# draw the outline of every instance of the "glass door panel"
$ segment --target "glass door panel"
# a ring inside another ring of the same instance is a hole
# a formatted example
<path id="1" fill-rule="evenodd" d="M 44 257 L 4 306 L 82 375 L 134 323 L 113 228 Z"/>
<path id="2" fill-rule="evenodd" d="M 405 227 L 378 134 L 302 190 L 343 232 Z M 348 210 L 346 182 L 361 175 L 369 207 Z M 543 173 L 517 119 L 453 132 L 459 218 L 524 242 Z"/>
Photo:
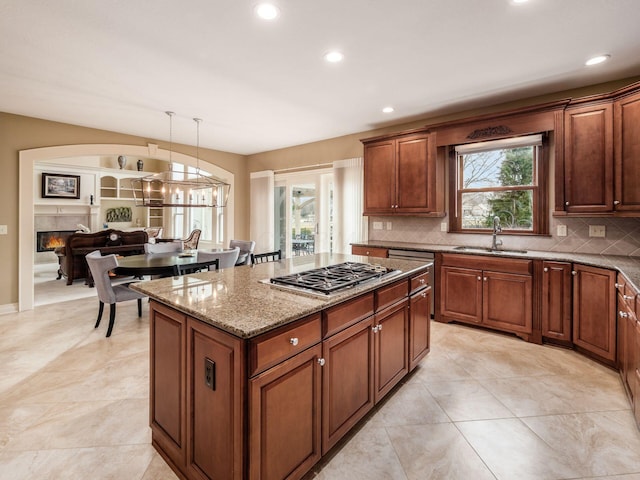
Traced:
<path id="1" fill-rule="evenodd" d="M 314 253 L 315 249 L 315 238 L 317 231 L 317 219 L 316 184 L 315 183 L 296 183 L 292 185 L 291 192 L 291 247 L 293 256 L 305 255 Z"/>

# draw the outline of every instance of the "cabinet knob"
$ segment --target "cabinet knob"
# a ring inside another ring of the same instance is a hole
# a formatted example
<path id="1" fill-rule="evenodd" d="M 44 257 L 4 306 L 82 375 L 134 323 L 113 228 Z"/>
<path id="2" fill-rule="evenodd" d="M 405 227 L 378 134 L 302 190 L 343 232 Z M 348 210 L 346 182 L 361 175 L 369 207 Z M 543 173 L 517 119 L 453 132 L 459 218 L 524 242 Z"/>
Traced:
<path id="1" fill-rule="evenodd" d="M 425 284 L 425 279 L 420 279 L 419 282 L 422 286 L 423 285 Z"/>
<path id="2" fill-rule="evenodd" d="M 614 203 L 614 205 L 619 205 L 620 203 L 621 202 L 616 200 L 612 203 Z"/>
<path id="3" fill-rule="evenodd" d="M 548 272 L 549 268 L 548 270 L 548 267 L 544 267 L 543 271 L 546 272 Z"/>
<path id="4" fill-rule="evenodd" d="M 318 358 L 317 363 L 318 361 L 319 366 L 324 366 L 325 364 L 325 359 L 323 358 Z"/>
<path id="5" fill-rule="evenodd" d="M 371 328 L 373 333 L 377 333 L 378 329 L 378 326 L 372 326 Z"/>
<path id="6" fill-rule="evenodd" d="M 629 316 L 629 314 L 627 312 L 619 311 L 619 317 L 622 318 L 628 318 Z"/>
<path id="7" fill-rule="evenodd" d="M 485 277 L 482 279 L 486 282 L 488 279 L 489 278 Z"/>
<path id="8" fill-rule="evenodd" d="M 570 273 L 574 276 L 576 276 L 577 275 L 577 271 L 573 271 Z"/>
<path id="9" fill-rule="evenodd" d="M 627 295 L 623 295 L 623 299 L 626 300 L 633 300 L 634 297 L 632 296 Z"/>
<path id="10" fill-rule="evenodd" d="M 565 203 L 566 206 L 569 206 L 570 204 L 567 200 Z"/>
<path id="11" fill-rule="evenodd" d="M 481 281 L 481 277 L 479 276 L 477 276 L 477 280 L 480 281 Z"/>
<path id="12" fill-rule="evenodd" d="M 290 344 L 294 346 L 297 346 L 299 342 L 299 339 L 296 337 L 294 337 L 290 339 Z"/>
<path id="13" fill-rule="evenodd" d="M 370 252 L 368 251 L 366 251 L 366 255 L 369 256 L 370 254 Z"/>
<path id="14" fill-rule="evenodd" d="M 427 296 L 426 292 L 424 292 L 420 295 L 424 298 L 428 297 Z"/>
<path id="15" fill-rule="evenodd" d="M 382 325 L 380 324 L 379 326 L 378 324 L 377 331 L 381 331 L 382 329 Z"/>

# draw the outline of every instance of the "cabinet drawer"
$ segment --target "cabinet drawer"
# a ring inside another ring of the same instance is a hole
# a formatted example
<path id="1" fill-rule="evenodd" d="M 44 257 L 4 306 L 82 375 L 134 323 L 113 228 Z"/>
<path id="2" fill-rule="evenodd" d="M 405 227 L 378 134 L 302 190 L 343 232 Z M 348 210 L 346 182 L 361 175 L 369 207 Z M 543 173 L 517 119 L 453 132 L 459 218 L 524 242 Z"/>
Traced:
<path id="1" fill-rule="evenodd" d="M 370 247 L 352 245 L 352 255 L 361 255 L 375 257 L 384 258 L 388 258 L 388 249 L 377 247 Z"/>
<path id="2" fill-rule="evenodd" d="M 320 312 L 300 321 L 296 322 L 292 325 L 288 325 L 251 340 L 249 344 L 249 377 L 253 376 L 321 341 L 321 321 Z"/>
<path id="3" fill-rule="evenodd" d="M 460 254 L 442 254 L 442 265 L 447 266 L 467 268 L 473 268 L 481 270 L 487 270 L 510 273 L 521 274 L 532 274 L 532 269 L 533 261 L 525 259 L 502 258 L 498 257 Z"/>
<path id="4" fill-rule="evenodd" d="M 408 296 L 408 281 L 406 279 L 378 289 L 375 293 L 375 312 L 379 311 L 399 301 Z"/>
<path id="5" fill-rule="evenodd" d="M 419 275 L 415 276 L 410 279 L 410 295 L 417 291 L 430 285 L 429 284 L 429 269 Z"/>
<path id="6" fill-rule="evenodd" d="M 324 322 L 323 323 L 323 338 L 330 336 L 359 321 L 373 314 L 374 312 L 374 294 L 372 292 L 323 311 Z"/>

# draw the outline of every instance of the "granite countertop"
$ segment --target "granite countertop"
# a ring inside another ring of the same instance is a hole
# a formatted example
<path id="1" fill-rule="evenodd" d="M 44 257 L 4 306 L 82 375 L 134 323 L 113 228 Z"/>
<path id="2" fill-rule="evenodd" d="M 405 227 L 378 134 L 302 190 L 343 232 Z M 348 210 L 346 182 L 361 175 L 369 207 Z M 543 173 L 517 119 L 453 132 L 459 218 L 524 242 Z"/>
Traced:
<path id="1" fill-rule="evenodd" d="M 135 283 L 132 288 L 145 294 L 149 297 L 241 338 L 250 338 L 319 311 L 355 296 L 408 277 L 424 268 L 426 262 L 364 257 L 360 256 L 325 253 L 296 257 L 278 262 L 271 262 L 250 266 L 244 266 L 177 277 L 171 277 Z M 324 298 L 286 291 L 261 281 L 270 278 L 313 269 L 346 261 L 375 263 L 402 272 L 394 276 L 366 283 Z"/>
<path id="2" fill-rule="evenodd" d="M 387 241 L 370 241 L 359 243 L 353 243 L 352 245 L 404 250 L 409 250 L 439 253 L 449 253 L 494 256 L 501 256 L 515 258 L 538 259 L 552 261 L 573 262 L 598 267 L 614 269 L 622 273 L 640 293 L 640 257 L 592 254 L 586 254 L 566 252 L 553 252 L 529 250 L 524 253 L 511 252 L 507 251 L 485 252 L 478 250 L 458 250 L 456 246 L 433 244 L 423 244 Z"/>

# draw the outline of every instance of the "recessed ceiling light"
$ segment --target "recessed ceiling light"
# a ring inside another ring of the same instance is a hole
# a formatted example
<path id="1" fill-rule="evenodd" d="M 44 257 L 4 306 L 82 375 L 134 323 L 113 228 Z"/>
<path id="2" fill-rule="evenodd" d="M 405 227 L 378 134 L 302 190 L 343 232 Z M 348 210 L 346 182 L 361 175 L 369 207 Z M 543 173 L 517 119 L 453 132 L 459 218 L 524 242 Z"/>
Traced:
<path id="1" fill-rule="evenodd" d="M 512 0 L 510 1 L 514 4 L 523 4 L 528 2 L 530 0 Z"/>
<path id="2" fill-rule="evenodd" d="M 384 107 L 382 110 L 383 113 L 390 113 L 394 112 L 394 108 L 390 106 L 386 106 L 388 107 Z"/>
<path id="3" fill-rule="evenodd" d="M 603 54 L 605 55 L 600 55 L 589 58 L 585 63 L 585 65 L 589 66 L 596 65 L 602 63 L 606 61 L 610 58 L 610 54 Z"/>
<path id="4" fill-rule="evenodd" d="M 254 10 L 257 16 L 265 20 L 273 20 L 278 17 L 280 12 L 278 8 L 274 5 L 269 3 L 262 3 L 257 5 Z"/>
<path id="5" fill-rule="evenodd" d="M 344 55 L 341 52 L 337 51 L 332 51 L 330 52 L 329 52 L 324 55 L 324 59 L 329 62 L 334 63 L 340 62 L 344 59 Z"/>

